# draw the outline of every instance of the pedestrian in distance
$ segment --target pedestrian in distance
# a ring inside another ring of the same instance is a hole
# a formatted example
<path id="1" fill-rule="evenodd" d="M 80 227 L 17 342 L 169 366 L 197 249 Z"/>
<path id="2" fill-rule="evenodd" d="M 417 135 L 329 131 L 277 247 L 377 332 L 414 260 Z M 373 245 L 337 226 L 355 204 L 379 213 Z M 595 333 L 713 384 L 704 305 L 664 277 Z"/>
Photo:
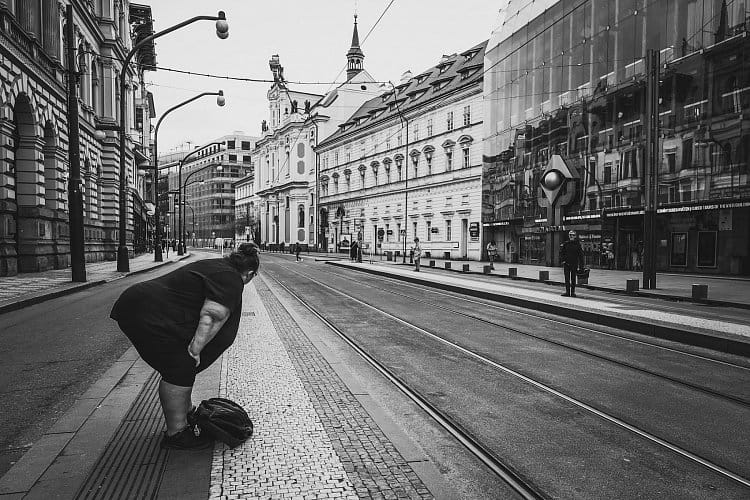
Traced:
<path id="1" fill-rule="evenodd" d="M 422 250 L 419 238 L 415 236 L 414 241 L 414 245 L 412 248 L 413 259 L 415 266 L 414 271 L 419 272 L 420 270 L 420 261 L 422 254 Z"/>
<path id="2" fill-rule="evenodd" d="M 355 240 L 353 240 L 350 247 L 350 259 L 352 262 L 356 262 L 359 248 L 359 243 Z"/>
<path id="3" fill-rule="evenodd" d="M 577 271 L 583 271 L 583 251 L 579 240 L 575 231 L 571 230 L 568 234 L 570 238 L 560 246 L 560 260 L 563 266 L 566 292 L 562 296 L 576 297 L 575 290 L 576 285 Z"/>
<path id="4" fill-rule="evenodd" d="M 297 242 L 295 248 L 295 254 L 296 260 L 297 262 L 301 262 L 302 260 L 301 256 L 300 258 L 301 246 L 299 242 Z"/>
<path id="5" fill-rule="evenodd" d="M 280 244 L 280 253 L 282 253 L 283 255 L 284 251 L 285 243 L 282 241 Z"/>
<path id="6" fill-rule="evenodd" d="M 494 269 L 494 262 L 497 256 L 497 247 L 494 240 L 491 240 L 487 245 L 486 249 L 488 257 L 490 264 L 490 269 Z"/>
<path id="7" fill-rule="evenodd" d="M 126 289 L 116 302 L 110 315 L 134 345 L 142 359 L 161 374 L 158 391 L 166 427 L 161 443 L 161 448 L 188 450 L 203 449 L 212 445 L 211 440 L 202 435 L 196 435 L 193 418 L 192 391 L 197 373 L 206 369 L 234 342 L 240 323 L 243 288 L 258 274 L 259 264 L 258 246 L 251 242 L 245 243 L 226 257 L 202 260 L 188 264 L 158 278 L 138 283 Z"/>

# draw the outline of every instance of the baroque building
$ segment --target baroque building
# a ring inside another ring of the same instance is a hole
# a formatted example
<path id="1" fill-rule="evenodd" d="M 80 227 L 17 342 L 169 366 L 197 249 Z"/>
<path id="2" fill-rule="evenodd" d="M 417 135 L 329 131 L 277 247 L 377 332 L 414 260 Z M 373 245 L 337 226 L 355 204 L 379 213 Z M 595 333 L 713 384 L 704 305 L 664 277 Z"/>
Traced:
<path id="1" fill-rule="evenodd" d="M 747 177 L 750 160 L 750 72 L 748 24 L 745 2 L 722 0 L 592 0 L 568 2 L 550 0 L 531 2 L 510 0 L 489 43 L 485 63 L 485 139 L 483 224 L 486 237 L 497 240 L 500 253 L 506 261 L 557 264 L 557 247 L 562 235 L 572 228 L 579 232 L 588 265 L 640 270 L 644 239 L 644 213 L 647 195 L 653 195 L 656 205 L 656 266 L 658 270 L 732 274 L 750 274 L 750 185 Z M 571 175 L 566 184 L 567 202 L 561 206 L 561 221 L 550 221 L 546 207 L 552 203 L 539 182 L 555 154 Z M 648 118 L 646 108 L 649 94 L 645 59 L 649 50 L 658 51 L 660 62 L 657 93 L 659 124 L 655 159 L 647 155 Z M 647 179 L 646 162 L 653 159 L 656 164 L 654 176 Z"/>
<path id="2" fill-rule="evenodd" d="M 115 258 L 118 236 L 119 138 L 111 131 L 101 143 L 95 136 L 96 126 L 118 124 L 120 99 L 126 99 L 127 161 L 129 174 L 126 180 L 128 197 L 127 238 L 134 251 L 146 251 L 148 205 L 143 202 L 146 184 L 136 168 L 137 161 L 146 159 L 150 137 L 150 120 L 154 113 L 152 97 L 143 87 L 143 71 L 152 69 L 155 62 L 154 45 L 146 45 L 137 55 L 135 63 L 127 68 L 126 95 L 121 95 L 117 84 L 123 60 L 133 44 L 131 34 L 138 39 L 152 33 L 151 11 L 148 6 L 132 4 L 124 0 L 73 0 L 62 2 L 54 0 L 1 0 L 0 5 L 0 276 L 69 266 L 70 257 L 67 192 L 69 175 L 67 81 L 69 70 L 77 77 L 77 97 L 80 119 L 80 148 L 82 189 L 84 194 L 85 254 L 88 261 Z M 72 5 L 76 68 L 67 68 L 64 38 L 67 5 Z"/>
<path id="3" fill-rule="evenodd" d="M 321 141 L 316 150 L 320 156 L 320 201 L 325 247 L 334 251 L 347 251 L 351 240 L 360 240 L 367 252 L 388 252 L 399 257 L 410 248 L 415 237 L 420 237 L 423 250 L 427 255 L 452 258 L 480 259 L 482 244 L 480 240 L 482 166 L 481 157 L 483 60 L 486 41 L 460 53 L 442 56 L 438 64 L 416 75 L 406 71 L 399 84 L 367 101 L 330 136 Z"/>
<path id="4" fill-rule="evenodd" d="M 379 93 L 380 89 L 372 77 L 363 67 L 364 54 L 359 45 L 359 38 L 355 16 L 351 47 L 347 53 L 347 80 L 323 95 L 294 90 L 286 82 L 278 54 L 271 57 L 269 64 L 274 77 L 274 83 L 267 93 L 269 104 L 269 120 L 262 123 L 262 137 L 257 143 L 253 155 L 255 170 L 252 202 L 258 211 L 259 227 L 259 242 L 265 246 L 300 244 L 305 248 L 319 246 L 316 215 L 317 197 L 318 157 L 313 149 L 319 139 L 335 132 L 337 125 L 346 120 L 363 102 Z"/>

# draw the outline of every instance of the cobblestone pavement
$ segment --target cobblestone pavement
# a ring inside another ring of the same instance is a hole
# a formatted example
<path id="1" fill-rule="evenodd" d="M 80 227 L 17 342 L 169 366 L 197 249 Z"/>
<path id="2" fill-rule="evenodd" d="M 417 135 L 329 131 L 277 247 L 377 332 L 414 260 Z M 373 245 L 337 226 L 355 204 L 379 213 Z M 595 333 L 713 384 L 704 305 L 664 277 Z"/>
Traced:
<path id="1" fill-rule="evenodd" d="M 215 448 L 211 476 L 210 499 L 256 498 L 342 498 L 351 499 L 432 498 L 431 494 L 406 462 L 261 280 L 256 280 L 244 290 L 243 317 L 237 340 L 225 355 L 220 394 L 243 405 L 255 422 L 255 434 L 247 443 L 233 450 L 223 445 Z"/>

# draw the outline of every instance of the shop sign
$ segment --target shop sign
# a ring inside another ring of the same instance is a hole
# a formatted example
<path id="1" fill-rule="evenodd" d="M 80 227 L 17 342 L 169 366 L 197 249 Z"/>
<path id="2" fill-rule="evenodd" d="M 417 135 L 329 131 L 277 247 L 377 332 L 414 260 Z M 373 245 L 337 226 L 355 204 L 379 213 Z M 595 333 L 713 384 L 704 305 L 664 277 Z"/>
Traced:
<path id="1" fill-rule="evenodd" d="M 750 201 L 745 201 L 743 202 L 733 202 L 713 203 L 693 205 L 688 206 L 672 207 L 661 208 L 656 211 L 659 213 L 664 213 L 687 212 L 694 211 L 717 210 L 750 207 Z"/>
<path id="2" fill-rule="evenodd" d="M 471 222 L 469 228 L 469 233 L 471 238 L 478 238 L 479 236 L 480 229 L 479 228 L 479 222 Z"/>
<path id="3" fill-rule="evenodd" d="M 642 215 L 645 213 L 644 210 L 630 210 L 618 211 L 614 211 L 606 210 L 606 216 L 608 217 L 629 216 L 638 215 Z"/>
<path id="4" fill-rule="evenodd" d="M 542 233 L 561 232 L 565 232 L 569 230 L 569 226 L 561 225 L 556 226 L 548 226 L 528 227 L 524 227 L 522 231 L 524 233 Z"/>

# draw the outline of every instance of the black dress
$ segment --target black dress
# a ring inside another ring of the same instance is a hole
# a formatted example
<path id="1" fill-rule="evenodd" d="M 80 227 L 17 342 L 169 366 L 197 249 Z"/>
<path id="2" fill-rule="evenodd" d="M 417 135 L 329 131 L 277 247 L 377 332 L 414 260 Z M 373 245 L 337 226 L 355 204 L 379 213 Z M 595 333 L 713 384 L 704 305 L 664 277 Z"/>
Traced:
<path id="1" fill-rule="evenodd" d="M 236 336 L 239 324 L 244 284 L 239 273 L 225 258 L 196 261 L 158 278 L 133 285 L 124 291 L 113 307 L 110 317 L 117 321 L 121 329 L 129 338 L 143 359 L 159 373 L 165 381 L 179 386 L 188 387 L 194 385 L 195 375 L 209 366 L 232 344 Z M 201 353 L 201 364 L 196 368 L 194 359 L 187 353 L 187 348 L 195 333 L 198 323 L 200 311 L 206 298 L 221 304 L 231 311 L 230 316 L 214 338 L 206 345 Z"/>

